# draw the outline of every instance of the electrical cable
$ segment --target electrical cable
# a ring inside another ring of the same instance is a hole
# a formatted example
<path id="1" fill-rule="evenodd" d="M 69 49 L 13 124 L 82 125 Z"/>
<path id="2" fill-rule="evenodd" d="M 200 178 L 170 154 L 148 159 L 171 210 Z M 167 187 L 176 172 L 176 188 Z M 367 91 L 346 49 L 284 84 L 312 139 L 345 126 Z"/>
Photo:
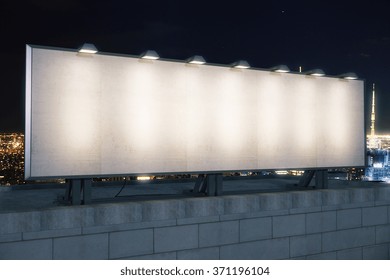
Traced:
<path id="1" fill-rule="evenodd" d="M 120 196 L 119 195 L 122 191 L 126 185 L 127 181 L 127 179 L 125 176 L 124 181 L 124 182 L 121 188 L 117 194 L 114 196 L 116 197 Z"/>

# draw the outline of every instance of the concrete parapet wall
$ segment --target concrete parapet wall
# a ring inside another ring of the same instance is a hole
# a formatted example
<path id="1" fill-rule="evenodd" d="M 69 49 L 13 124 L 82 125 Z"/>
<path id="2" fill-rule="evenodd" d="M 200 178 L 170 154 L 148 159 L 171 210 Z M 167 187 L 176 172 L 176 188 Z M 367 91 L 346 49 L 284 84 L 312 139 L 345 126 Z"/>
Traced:
<path id="1" fill-rule="evenodd" d="M 0 259 L 390 259 L 390 186 L 379 186 L 378 187 L 313 190 L 224 196 L 216 197 L 202 197 L 139 202 L 127 202 L 81 206 L 56 207 L 39 211 L 0 213 Z"/>

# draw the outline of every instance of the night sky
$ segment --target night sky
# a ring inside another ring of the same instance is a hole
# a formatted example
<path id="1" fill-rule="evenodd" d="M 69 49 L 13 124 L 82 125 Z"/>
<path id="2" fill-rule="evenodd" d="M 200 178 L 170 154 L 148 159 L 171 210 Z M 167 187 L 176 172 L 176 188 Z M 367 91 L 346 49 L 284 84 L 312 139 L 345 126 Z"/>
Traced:
<path id="1" fill-rule="evenodd" d="M 377 133 L 390 133 L 390 1 L 242 1 L 146 1 L 127 1 L 109 0 L 105 1 L 57 0 L 36 0 L 18 1 L 4 0 L 0 5 L 1 42 L 0 47 L 1 66 L 0 85 L 0 132 L 24 132 L 24 108 L 25 50 L 26 44 L 30 44 L 77 49 L 85 42 L 93 43 L 100 51 L 136 55 L 148 49 L 153 49 L 159 53 L 160 57 L 184 60 L 193 55 L 202 55 L 209 63 L 229 64 L 240 59 L 247 60 L 252 67 L 267 68 L 280 64 L 285 64 L 293 71 L 298 71 L 299 66 L 303 66 L 303 71 L 321 67 L 327 75 L 336 75 L 348 72 L 354 72 L 365 81 L 367 98 L 366 108 L 370 110 L 372 82 L 376 84 L 377 100 Z M 367 129 L 369 127 L 369 111 L 366 114 Z"/>

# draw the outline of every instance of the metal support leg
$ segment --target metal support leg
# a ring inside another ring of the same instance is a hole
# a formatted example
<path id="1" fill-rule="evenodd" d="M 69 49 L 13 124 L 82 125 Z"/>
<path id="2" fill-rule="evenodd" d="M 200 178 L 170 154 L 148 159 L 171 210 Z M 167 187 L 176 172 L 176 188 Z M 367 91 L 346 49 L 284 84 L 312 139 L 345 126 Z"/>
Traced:
<path id="1" fill-rule="evenodd" d="M 65 193 L 65 195 L 62 199 L 64 202 L 69 203 L 72 205 L 88 204 L 91 203 L 92 184 L 92 180 L 90 179 L 70 179 L 66 181 L 67 185 Z"/>
<path id="2" fill-rule="evenodd" d="M 315 173 L 315 170 L 306 170 L 300 179 L 298 183 L 298 187 L 308 187 Z"/>
<path id="3" fill-rule="evenodd" d="M 326 189 L 328 188 L 328 172 L 325 168 L 324 170 L 316 170 L 315 179 L 315 185 L 317 188 Z"/>
<path id="4" fill-rule="evenodd" d="M 72 180 L 70 181 L 71 189 L 71 204 L 74 205 L 80 205 L 81 203 L 81 180 Z"/>
<path id="5" fill-rule="evenodd" d="M 216 185 L 216 190 L 215 195 L 218 196 L 222 195 L 223 193 L 223 175 L 221 174 L 216 174 L 216 179 L 215 177 Z"/>
<path id="6" fill-rule="evenodd" d="M 92 194 L 92 180 L 88 179 L 83 179 L 82 182 L 82 191 L 83 197 L 82 204 L 90 204 L 92 199 L 91 200 Z"/>
<path id="7" fill-rule="evenodd" d="M 215 196 L 216 188 L 215 174 L 210 174 L 206 176 L 207 196 Z"/>
<path id="8" fill-rule="evenodd" d="M 327 169 L 320 169 L 318 170 L 306 170 L 300 180 L 298 184 L 299 187 L 308 187 L 314 176 L 315 176 L 315 187 L 324 189 L 328 188 L 328 173 Z"/>
<path id="9" fill-rule="evenodd" d="M 222 195 L 223 191 L 223 179 L 222 174 L 218 173 L 216 174 L 207 174 L 206 176 L 202 175 L 199 175 L 196 181 L 193 193 L 197 194 L 201 193 L 206 195 L 209 196 L 215 196 Z"/>
<path id="10" fill-rule="evenodd" d="M 197 177 L 193 191 L 194 195 L 195 194 L 203 193 L 204 192 L 203 187 L 204 189 L 204 177 L 206 177 L 202 174 L 201 174 Z"/>

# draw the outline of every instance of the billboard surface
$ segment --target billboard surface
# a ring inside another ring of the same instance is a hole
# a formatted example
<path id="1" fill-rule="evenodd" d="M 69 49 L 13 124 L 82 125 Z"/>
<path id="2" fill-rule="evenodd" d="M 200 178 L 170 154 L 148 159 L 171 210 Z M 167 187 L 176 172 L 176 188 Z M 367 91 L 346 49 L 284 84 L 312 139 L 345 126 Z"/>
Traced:
<path id="1" fill-rule="evenodd" d="M 365 166 L 364 91 L 364 82 L 360 80 L 347 80 L 331 77 L 315 77 L 301 74 L 281 73 L 251 69 L 238 69 L 214 65 L 194 65 L 181 62 L 162 60 L 147 60 L 134 57 L 105 54 L 87 55 L 72 51 L 27 46 L 26 65 L 26 140 L 25 175 L 27 179 L 56 177 L 60 178 L 106 176 L 131 174 L 196 173 L 227 171 Z"/>

